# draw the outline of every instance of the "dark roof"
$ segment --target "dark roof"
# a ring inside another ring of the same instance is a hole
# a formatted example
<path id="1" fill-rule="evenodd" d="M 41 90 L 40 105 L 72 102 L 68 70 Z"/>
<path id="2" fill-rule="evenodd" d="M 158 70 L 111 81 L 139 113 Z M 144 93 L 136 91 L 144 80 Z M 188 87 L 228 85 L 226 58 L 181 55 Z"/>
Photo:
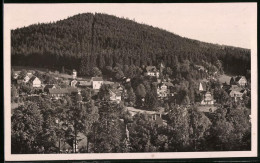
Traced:
<path id="1" fill-rule="evenodd" d="M 163 125 L 163 121 L 161 117 L 157 115 L 156 116 L 156 120 L 155 121 L 157 125 Z"/>
<path id="2" fill-rule="evenodd" d="M 102 77 L 92 77 L 92 81 L 103 81 Z"/>
<path id="3" fill-rule="evenodd" d="M 240 91 L 243 89 L 236 85 L 230 85 L 232 86 L 228 89 L 231 90 L 240 92 Z"/>
<path id="4" fill-rule="evenodd" d="M 121 92 L 117 89 L 110 89 L 111 93 L 117 94 L 115 95 L 117 96 L 121 96 Z"/>
<path id="5" fill-rule="evenodd" d="M 44 88 L 45 89 L 53 88 L 55 85 L 51 84 L 47 84 Z"/>
<path id="6" fill-rule="evenodd" d="M 78 91 L 78 89 L 73 87 L 68 87 L 70 88 L 66 88 L 69 93 L 77 93 Z"/>
<path id="7" fill-rule="evenodd" d="M 31 82 L 35 80 L 37 78 L 40 80 L 38 77 L 34 76 L 32 76 L 29 81 Z"/>
<path id="8" fill-rule="evenodd" d="M 60 89 L 50 89 L 49 87 L 49 93 L 52 94 L 67 94 L 70 92 L 68 90 L 64 88 Z"/>
<path id="9" fill-rule="evenodd" d="M 199 65 L 195 65 L 196 68 L 200 70 L 203 70 L 204 72 L 205 68 L 206 67 Z"/>
<path id="10" fill-rule="evenodd" d="M 155 66 L 147 66 L 146 68 L 146 72 L 157 72 L 157 70 Z"/>
<path id="11" fill-rule="evenodd" d="M 81 86 L 91 86 L 91 82 L 89 81 L 80 81 L 77 83 Z"/>
<path id="12" fill-rule="evenodd" d="M 242 78 L 246 78 L 243 76 L 237 76 L 236 78 L 235 76 L 235 81 L 238 81 Z"/>
<path id="13" fill-rule="evenodd" d="M 247 91 L 246 89 L 243 89 L 239 92 L 244 93 L 248 92 Z"/>
<path id="14" fill-rule="evenodd" d="M 169 87 L 173 87 L 174 85 L 170 82 L 165 82 L 163 83 Z"/>

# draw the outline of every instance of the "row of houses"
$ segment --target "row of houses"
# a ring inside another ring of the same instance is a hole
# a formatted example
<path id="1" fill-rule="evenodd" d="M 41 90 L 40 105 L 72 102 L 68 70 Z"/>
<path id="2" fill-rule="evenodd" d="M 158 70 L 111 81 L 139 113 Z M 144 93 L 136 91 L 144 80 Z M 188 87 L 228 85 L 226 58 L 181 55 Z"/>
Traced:
<path id="1" fill-rule="evenodd" d="M 92 89 L 97 90 L 99 90 L 102 84 L 104 84 L 104 81 L 102 77 L 92 77 L 91 80 L 79 80 L 79 81 L 75 79 L 73 79 L 70 83 L 71 86 L 74 87 L 92 87 Z"/>
<path id="2" fill-rule="evenodd" d="M 223 88 L 227 93 L 228 93 L 230 97 L 234 99 L 236 101 L 241 100 L 243 99 L 243 95 L 247 94 L 249 90 L 243 87 L 241 87 L 238 85 L 225 85 L 224 83 Z"/>
<path id="3" fill-rule="evenodd" d="M 24 78 L 20 79 L 18 79 L 19 75 L 19 72 L 15 72 L 13 77 L 18 84 L 21 83 L 27 83 L 25 84 L 29 83 L 32 84 L 32 87 L 37 88 L 41 87 L 42 86 L 42 82 L 41 81 L 37 76 L 33 75 L 33 73 L 32 72 L 28 72 L 25 76 Z"/>
<path id="4" fill-rule="evenodd" d="M 234 76 L 236 77 L 231 77 L 230 81 L 230 85 L 236 85 L 240 87 L 245 87 L 247 84 L 247 78 L 246 80 L 245 76 Z"/>

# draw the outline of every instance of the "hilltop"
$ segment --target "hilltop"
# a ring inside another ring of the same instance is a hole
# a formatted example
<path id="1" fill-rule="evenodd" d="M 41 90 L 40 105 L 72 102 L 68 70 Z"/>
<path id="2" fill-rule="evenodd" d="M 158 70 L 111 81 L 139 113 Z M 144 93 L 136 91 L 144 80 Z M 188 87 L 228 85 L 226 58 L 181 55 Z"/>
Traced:
<path id="1" fill-rule="evenodd" d="M 79 14 L 60 21 L 50 23 L 29 25 L 31 26 L 16 29 L 11 31 L 11 45 L 12 65 L 19 66 L 31 66 L 55 68 L 60 70 L 63 67 L 70 69 L 76 68 L 82 75 L 88 75 L 88 70 L 97 67 L 103 71 L 106 66 L 114 67 L 116 64 L 127 65 L 133 65 L 140 67 L 143 65 L 158 65 L 162 60 L 165 65 L 174 69 L 176 61 L 182 63 L 186 60 L 199 65 L 206 62 L 217 66 L 216 60 L 221 60 L 225 72 L 236 74 L 245 74 L 250 67 L 250 50 L 246 49 L 207 43 L 182 37 L 164 30 L 147 25 L 138 23 L 134 21 L 105 14 L 96 13 L 96 14 L 87 13 L 85 14 Z"/>

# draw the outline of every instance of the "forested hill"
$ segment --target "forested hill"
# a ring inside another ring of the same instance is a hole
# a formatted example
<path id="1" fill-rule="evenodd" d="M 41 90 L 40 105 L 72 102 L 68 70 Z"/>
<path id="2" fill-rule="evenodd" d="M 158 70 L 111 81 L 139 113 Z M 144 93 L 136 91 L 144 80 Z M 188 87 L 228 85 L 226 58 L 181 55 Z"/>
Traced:
<path id="1" fill-rule="evenodd" d="M 98 67 L 103 71 L 105 66 L 109 66 L 114 67 L 116 63 L 124 65 L 133 65 L 137 66 L 146 65 L 156 65 L 163 60 L 166 66 L 174 68 L 176 62 L 183 63 L 186 59 L 195 64 L 199 64 L 206 62 L 216 65 L 217 59 L 221 60 L 225 71 L 230 73 L 245 74 L 247 69 L 250 69 L 250 50 L 246 49 L 218 45 L 206 43 L 182 37 L 158 28 L 134 22 L 135 21 L 104 14 L 95 14 L 87 13 L 73 16 L 66 19 L 51 23 L 43 24 L 37 24 L 22 28 L 12 30 L 11 35 L 11 45 L 12 65 L 26 65 L 31 66 L 56 68 L 60 70 L 63 65 L 68 69 L 74 68 L 83 73 L 82 66 L 86 68 Z"/>

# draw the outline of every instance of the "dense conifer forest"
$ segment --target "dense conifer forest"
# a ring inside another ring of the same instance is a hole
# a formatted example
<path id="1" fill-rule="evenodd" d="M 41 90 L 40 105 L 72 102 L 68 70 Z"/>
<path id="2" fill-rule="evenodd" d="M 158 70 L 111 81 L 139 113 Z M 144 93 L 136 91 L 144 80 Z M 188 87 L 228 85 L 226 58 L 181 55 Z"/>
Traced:
<path id="1" fill-rule="evenodd" d="M 164 30 L 147 25 L 138 23 L 132 20 L 99 13 L 93 14 L 87 13 L 73 16 L 63 20 L 42 24 L 35 24 L 30 26 L 17 29 L 11 31 L 11 44 L 12 66 L 32 66 L 53 68 L 61 70 L 63 66 L 67 69 L 75 69 L 79 71 L 81 75 L 85 75 L 90 76 L 93 67 L 98 67 L 102 72 L 106 71 L 105 67 L 109 66 L 114 67 L 118 64 L 140 67 L 143 65 L 157 65 L 163 61 L 166 66 L 176 70 L 176 63 L 184 64 L 187 60 L 194 64 L 200 65 L 204 63 L 208 63 L 217 66 L 219 62 L 215 61 L 221 61 L 225 72 L 228 73 L 245 75 L 250 68 L 250 50 L 239 48 L 219 45 L 202 42 L 182 37 Z"/>

